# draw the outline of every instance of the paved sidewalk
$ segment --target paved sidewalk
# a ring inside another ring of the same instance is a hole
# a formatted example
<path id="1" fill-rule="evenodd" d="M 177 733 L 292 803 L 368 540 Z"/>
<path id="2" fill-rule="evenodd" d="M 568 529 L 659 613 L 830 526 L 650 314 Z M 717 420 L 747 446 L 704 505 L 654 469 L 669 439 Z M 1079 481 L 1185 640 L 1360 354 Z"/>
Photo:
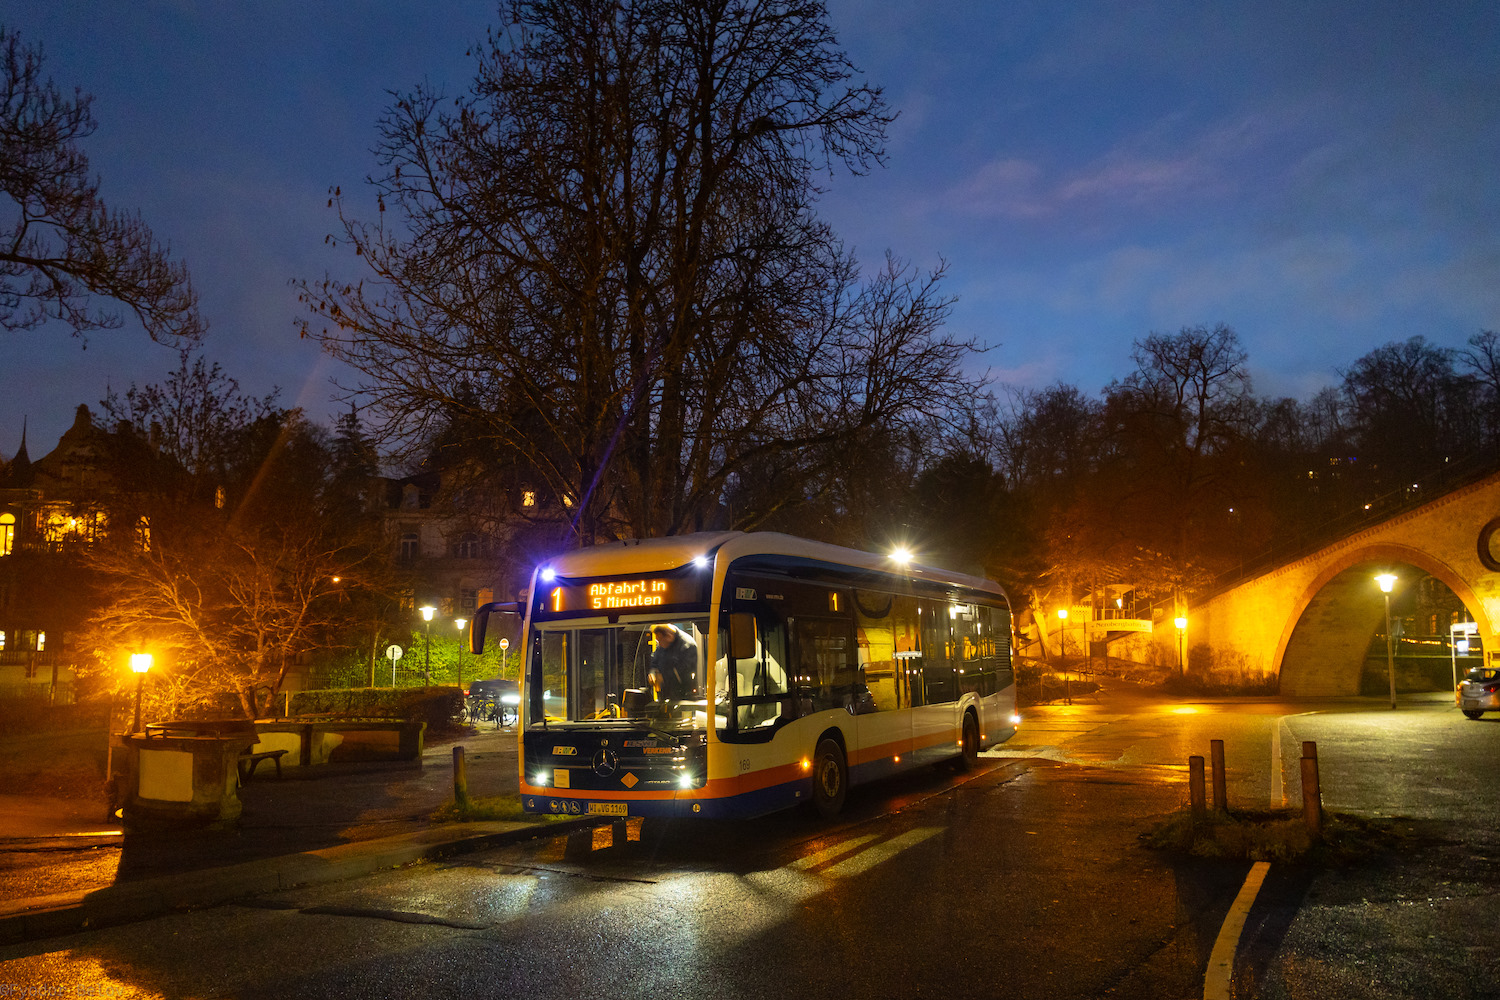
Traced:
<path id="1" fill-rule="evenodd" d="M 421 764 L 356 764 L 285 768 L 281 781 L 265 766 L 239 791 L 244 808 L 237 828 L 219 831 L 122 832 L 117 823 L 106 823 L 100 803 L 9 796 L 0 802 L 0 944 L 75 932 L 85 928 L 148 918 L 174 910 L 201 907 L 297 885 L 345 879 L 426 858 L 439 857 L 560 830 L 556 821 L 434 824 L 428 817 L 452 797 L 452 749 L 465 746 L 470 797 L 515 794 L 518 786 L 515 732 L 487 728 L 426 747 Z"/>

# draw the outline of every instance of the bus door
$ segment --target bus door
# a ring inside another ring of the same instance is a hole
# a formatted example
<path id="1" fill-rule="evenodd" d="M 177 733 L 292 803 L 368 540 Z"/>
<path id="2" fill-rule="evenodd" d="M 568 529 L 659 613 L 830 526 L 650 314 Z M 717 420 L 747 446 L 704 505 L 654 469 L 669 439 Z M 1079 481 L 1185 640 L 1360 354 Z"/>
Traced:
<path id="1" fill-rule="evenodd" d="M 947 603 L 919 598 L 918 613 L 921 656 L 916 662 L 920 665 L 912 681 L 914 707 L 912 713 L 914 755 L 919 761 L 928 762 L 951 756 L 957 749 L 959 737 L 954 666 L 950 657 L 950 626 Z"/>

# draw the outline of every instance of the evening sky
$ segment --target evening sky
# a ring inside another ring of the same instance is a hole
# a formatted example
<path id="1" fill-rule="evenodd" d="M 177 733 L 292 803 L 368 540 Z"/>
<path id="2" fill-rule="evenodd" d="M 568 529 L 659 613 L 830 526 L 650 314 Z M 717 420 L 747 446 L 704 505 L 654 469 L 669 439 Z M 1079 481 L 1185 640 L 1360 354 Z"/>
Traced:
<path id="1" fill-rule="evenodd" d="M 823 214 L 866 264 L 877 265 L 887 249 L 923 268 L 947 260 L 952 330 L 991 346 L 981 363 L 999 383 L 1035 389 L 1062 380 L 1093 394 L 1129 372 L 1132 340 L 1197 324 L 1230 324 L 1248 349 L 1257 393 L 1305 399 L 1374 346 L 1418 335 L 1450 348 L 1500 323 L 1500 5 L 1492 3 L 1278 0 L 1244 3 L 832 0 L 830 17 L 846 51 L 901 115 L 890 130 L 887 166 L 864 178 L 824 177 Z M 327 193 L 339 184 L 362 215 L 374 207 L 362 186 L 386 92 L 426 80 L 455 92 L 469 81 L 467 49 L 495 19 L 489 3 L 159 2 L 104 4 L 62 1 L 0 6 L 0 20 L 46 50 L 46 71 L 60 86 L 92 92 L 99 129 L 84 145 L 111 207 L 135 210 L 190 268 L 211 328 L 205 352 L 254 395 L 282 386 L 282 399 L 321 419 L 340 408 L 330 401 L 333 364 L 293 329 L 298 310 L 290 279 L 355 273 L 348 258 L 324 245 L 334 224 Z M 26 416 L 32 458 L 49 451 L 81 402 L 96 407 L 108 389 L 162 380 L 177 358 L 133 326 L 90 335 L 87 350 L 60 328 L 7 335 L 0 386 L 0 454 L 13 454 Z"/>

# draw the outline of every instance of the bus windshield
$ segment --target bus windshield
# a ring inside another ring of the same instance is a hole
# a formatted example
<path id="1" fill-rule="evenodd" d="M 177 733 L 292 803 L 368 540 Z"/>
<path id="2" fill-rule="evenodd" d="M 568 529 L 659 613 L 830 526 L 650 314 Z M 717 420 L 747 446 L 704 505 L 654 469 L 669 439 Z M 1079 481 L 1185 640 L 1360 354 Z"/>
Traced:
<path id="1" fill-rule="evenodd" d="M 654 727 L 673 729 L 707 725 L 708 700 L 705 694 L 706 672 L 705 658 L 707 618 L 667 618 L 614 625 L 571 626 L 567 621 L 548 622 L 533 628 L 526 722 L 530 726 L 602 723 L 611 720 L 647 721 Z"/>

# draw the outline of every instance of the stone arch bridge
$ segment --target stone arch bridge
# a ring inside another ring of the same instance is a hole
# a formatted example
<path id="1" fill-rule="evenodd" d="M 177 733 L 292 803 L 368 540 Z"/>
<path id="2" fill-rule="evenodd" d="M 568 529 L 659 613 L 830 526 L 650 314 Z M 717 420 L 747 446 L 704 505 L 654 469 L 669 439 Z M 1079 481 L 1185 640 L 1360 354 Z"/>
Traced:
<path id="1" fill-rule="evenodd" d="M 1377 573 L 1391 572 L 1399 576 L 1392 599 L 1424 575 L 1431 575 L 1447 585 L 1462 602 L 1477 625 L 1486 657 L 1499 661 L 1496 629 L 1500 624 L 1500 472 L 1338 540 L 1318 550 L 1216 594 L 1189 609 L 1189 644 L 1209 646 L 1218 665 L 1236 664 L 1247 672 L 1278 675 L 1281 694 L 1297 698 L 1358 694 L 1367 648 L 1384 623 L 1384 600 L 1373 578 Z"/>

